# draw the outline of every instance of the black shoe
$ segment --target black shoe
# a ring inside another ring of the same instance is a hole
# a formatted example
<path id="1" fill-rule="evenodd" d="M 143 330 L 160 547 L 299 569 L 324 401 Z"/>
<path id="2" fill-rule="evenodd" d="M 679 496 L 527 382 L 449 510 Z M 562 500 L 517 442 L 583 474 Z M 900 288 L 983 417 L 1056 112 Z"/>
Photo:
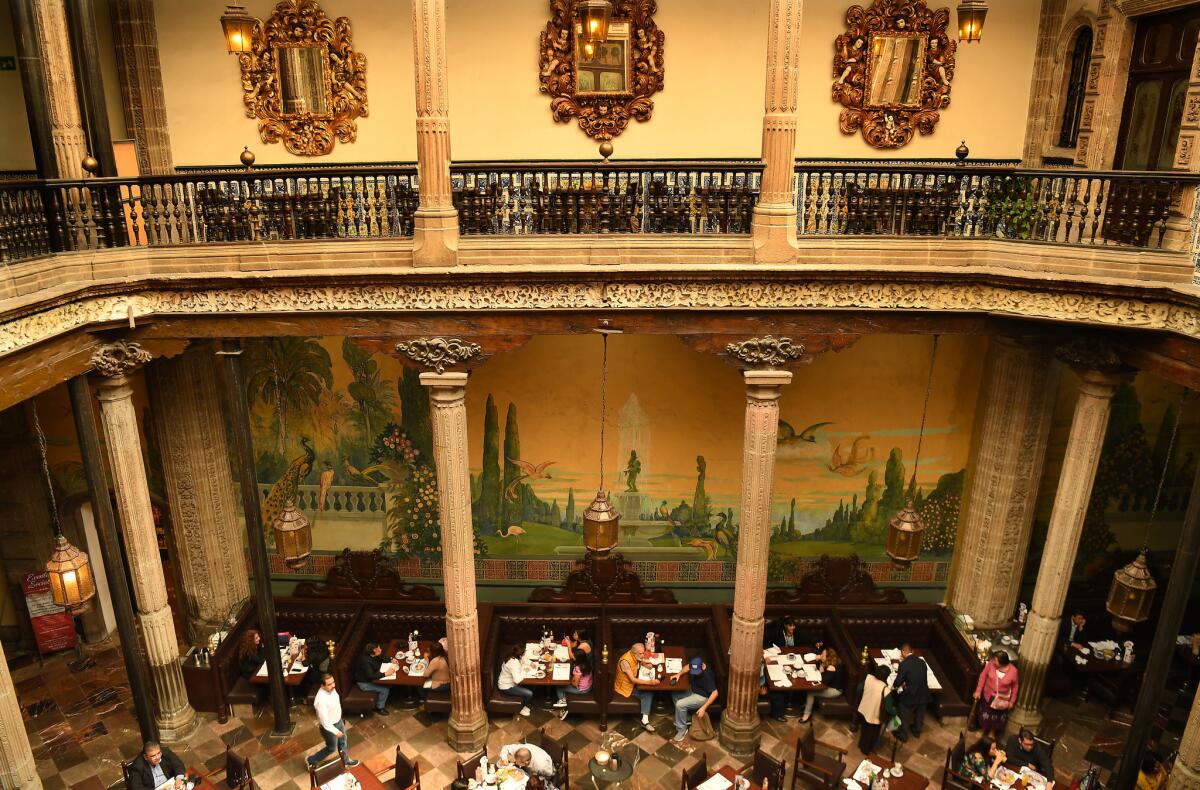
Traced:
<path id="1" fill-rule="evenodd" d="M 383 716 L 387 716 L 390 712 L 385 708 L 379 708 L 374 711 L 377 715 Z"/>
<path id="2" fill-rule="evenodd" d="M 789 720 L 784 716 L 772 716 L 773 720 L 781 723 L 785 723 Z"/>
<path id="3" fill-rule="evenodd" d="M 350 768 L 358 766 L 360 763 L 360 761 L 353 759 L 349 759 L 344 762 L 345 767 Z"/>

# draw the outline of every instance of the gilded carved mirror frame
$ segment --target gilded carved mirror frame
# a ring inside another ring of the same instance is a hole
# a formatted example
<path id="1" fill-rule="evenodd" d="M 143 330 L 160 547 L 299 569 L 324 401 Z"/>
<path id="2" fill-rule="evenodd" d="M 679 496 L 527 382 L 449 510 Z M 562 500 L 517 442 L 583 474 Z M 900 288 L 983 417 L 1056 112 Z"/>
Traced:
<path id="1" fill-rule="evenodd" d="M 631 119 L 643 122 L 650 120 L 654 105 L 651 97 L 663 88 L 664 80 L 663 52 L 665 36 L 652 19 L 657 10 L 656 0 L 613 0 L 610 27 L 628 25 L 628 35 L 623 50 L 626 57 L 624 91 L 582 92 L 577 89 L 575 0 L 550 0 L 551 18 L 539 38 L 540 91 L 551 96 L 551 113 L 556 122 L 565 123 L 576 117 L 583 132 L 599 142 L 610 141 L 624 130 Z"/>
<path id="2" fill-rule="evenodd" d="M 925 0 L 873 0 L 871 7 L 851 6 L 846 13 L 847 30 L 835 39 L 832 97 L 844 107 L 839 116 L 839 126 L 844 135 L 860 132 L 867 144 L 880 149 L 899 148 L 910 142 L 916 132 L 931 135 L 940 118 L 940 111 L 949 105 L 957 43 L 947 35 L 949 8 L 929 9 Z M 868 95 L 871 83 L 873 37 L 877 35 L 899 37 L 921 37 L 926 41 L 921 53 L 919 99 L 914 105 L 894 103 L 870 104 Z"/>
<path id="3" fill-rule="evenodd" d="M 329 18 L 315 0 L 280 0 L 267 20 L 256 20 L 252 30 L 252 49 L 239 55 L 246 116 L 259 119 L 260 138 L 266 143 L 282 142 L 290 153 L 301 156 L 329 155 L 337 141 L 351 144 L 357 137 L 356 118 L 368 116 L 366 85 L 366 56 L 353 50 L 350 21 L 347 17 Z M 284 105 L 281 65 L 276 51 L 289 48 L 311 48 L 322 50 L 324 103 L 328 112 L 286 111 Z"/>

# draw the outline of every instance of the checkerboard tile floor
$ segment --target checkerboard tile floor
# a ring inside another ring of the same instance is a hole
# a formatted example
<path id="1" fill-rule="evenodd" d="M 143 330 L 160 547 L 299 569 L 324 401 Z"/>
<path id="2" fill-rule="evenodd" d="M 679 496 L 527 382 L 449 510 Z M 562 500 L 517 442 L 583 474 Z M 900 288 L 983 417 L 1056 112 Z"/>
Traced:
<path id="1" fill-rule="evenodd" d="M 91 665 L 74 672 L 67 664 L 75 656 L 68 654 L 12 668 L 14 681 L 40 775 L 47 790 L 101 790 L 121 786 L 120 761 L 137 755 L 140 741 L 120 652 L 114 643 L 91 649 Z M 208 774 L 222 787 L 225 746 L 250 759 L 256 784 L 260 790 L 294 790 L 308 786 L 304 757 L 322 744 L 311 709 L 292 708 L 296 729 L 291 737 L 281 740 L 269 736 L 272 720 L 269 710 L 253 718 L 218 723 L 215 717 L 204 713 L 199 729 L 186 743 L 171 744 L 186 764 Z M 395 746 L 419 760 L 424 790 L 443 790 L 454 776 L 456 755 L 446 744 L 446 719 L 412 709 L 395 707 L 388 717 L 353 718 L 349 723 L 350 752 L 384 780 L 390 780 Z M 1054 756 L 1060 780 L 1067 781 L 1093 764 L 1103 767 L 1105 780 L 1121 754 L 1128 729 L 1128 713 L 1109 715 L 1098 704 L 1074 700 L 1049 700 L 1044 733 L 1060 740 Z M 743 763 L 725 753 L 717 741 L 672 743 L 673 723 L 665 702 L 651 716 L 657 732 L 645 732 L 634 719 L 616 719 L 609 728 L 627 742 L 622 753 L 637 761 L 634 776 L 623 784 L 635 788 L 678 788 L 680 772 L 706 753 L 710 767 Z M 535 707 L 530 718 L 493 718 L 487 744 L 493 754 L 503 744 L 536 739 L 538 729 L 565 742 L 568 748 L 572 786 L 594 786 L 586 768 L 602 739 L 597 720 L 573 716 L 562 722 L 546 707 Z M 923 738 L 898 749 L 897 759 L 938 786 L 946 749 L 954 744 L 966 721 L 959 719 L 939 723 L 929 717 Z M 1187 716 L 1191 696 L 1167 692 L 1155 724 L 1154 737 L 1162 754 L 1174 751 Z M 786 724 L 764 721 L 763 748 L 792 764 L 799 723 L 793 719 Z M 846 761 L 853 768 L 862 757 L 847 723 L 815 717 L 818 738 L 849 750 Z"/>

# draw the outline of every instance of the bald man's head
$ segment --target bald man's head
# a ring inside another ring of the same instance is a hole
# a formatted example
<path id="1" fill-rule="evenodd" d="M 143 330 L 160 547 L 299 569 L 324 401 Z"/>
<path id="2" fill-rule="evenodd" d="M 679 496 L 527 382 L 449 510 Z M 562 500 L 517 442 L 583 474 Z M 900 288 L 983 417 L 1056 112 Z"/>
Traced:
<path id="1" fill-rule="evenodd" d="M 514 757 L 514 763 L 518 766 L 524 768 L 530 766 L 532 755 L 529 749 L 522 747 L 515 752 Z"/>

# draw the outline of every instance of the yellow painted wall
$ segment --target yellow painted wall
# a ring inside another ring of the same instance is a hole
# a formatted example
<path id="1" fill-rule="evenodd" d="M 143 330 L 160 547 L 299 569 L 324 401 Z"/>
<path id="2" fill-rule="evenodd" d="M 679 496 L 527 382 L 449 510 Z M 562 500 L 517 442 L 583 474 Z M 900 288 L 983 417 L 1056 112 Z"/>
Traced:
<path id="1" fill-rule="evenodd" d="M 129 137 L 127 130 L 123 108 L 113 34 L 110 0 L 94 0 L 99 54 L 106 106 L 111 135 L 114 140 L 120 140 Z"/>
<path id="2" fill-rule="evenodd" d="M 809 0 L 805 3 L 800 62 L 799 116 L 796 157 L 881 158 L 952 158 L 960 141 L 965 139 L 974 158 L 1021 158 L 1040 9 L 1040 0 L 1009 0 L 991 4 L 981 41 L 970 45 L 959 45 L 949 107 L 944 112 L 932 136 L 916 135 L 908 145 L 896 150 L 878 150 L 866 144 L 860 133 L 844 136 L 837 126 L 841 106 L 832 99 L 834 39 L 845 30 L 845 12 L 850 3 L 845 0 Z M 957 31 L 957 20 L 953 3 L 944 4 L 951 8 L 950 27 Z"/>
<path id="3" fill-rule="evenodd" d="M 348 145 L 338 143 L 330 155 L 317 158 L 291 156 L 282 145 L 261 143 L 255 119 L 245 117 L 239 68 L 235 57 L 225 52 L 219 19 L 226 4 L 221 0 L 156 0 L 155 7 L 165 97 L 174 157 L 177 165 L 235 164 L 244 145 L 254 150 L 259 164 L 286 163 L 296 164 L 377 161 L 411 161 L 415 159 L 415 117 L 411 22 L 411 8 L 408 2 L 379 2 L 375 0 L 328 0 L 321 5 L 329 17 L 349 16 L 356 50 L 366 55 L 369 116 L 358 120 L 358 142 Z M 247 12 L 264 19 L 275 5 L 265 0 L 246 2 Z"/>
<path id="4" fill-rule="evenodd" d="M 0 72 L 0 107 L 6 108 L 0 115 L 0 170 L 31 170 L 35 167 L 26 114 L 20 74 L 18 70 Z M 10 14 L 5 10 L 0 15 L 0 55 L 16 57 L 16 50 Z"/>

